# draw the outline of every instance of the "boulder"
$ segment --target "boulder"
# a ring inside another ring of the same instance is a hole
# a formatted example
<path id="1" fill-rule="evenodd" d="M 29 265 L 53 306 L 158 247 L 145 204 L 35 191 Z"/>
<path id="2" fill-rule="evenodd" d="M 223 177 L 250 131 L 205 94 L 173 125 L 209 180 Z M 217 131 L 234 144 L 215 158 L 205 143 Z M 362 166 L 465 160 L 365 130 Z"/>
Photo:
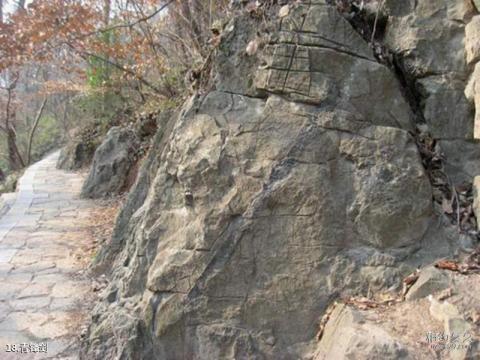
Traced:
<path id="1" fill-rule="evenodd" d="M 465 45 L 466 59 L 468 64 L 475 63 L 480 59 L 480 16 L 478 15 L 473 17 L 473 19 L 466 25 L 465 30 Z"/>
<path id="2" fill-rule="evenodd" d="M 467 74 L 467 65 L 464 52 L 465 23 L 473 16 L 474 10 L 469 1 L 459 0 L 440 0 L 436 1 L 426 0 L 408 0 L 404 1 L 388 0 L 384 3 L 389 17 L 385 33 L 385 44 L 393 51 L 401 56 L 404 66 L 409 73 L 416 77 L 423 77 L 434 74 L 454 73 L 458 76 L 464 78 Z"/>
<path id="3" fill-rule="evenodd" d="M 438 141 L 442 152 L 444 154 L 445 158 L 444 162 L 445 168 L 453 183 L 458 184 L 465 182 L 472 182 L 474 177 L 478 174 L 480 174 L 480 163 L 478 160 L 480 157 L 480 145 L 477 141 L 471 140 L 448 139 Z"/>
<path id="4" fill-rule="evenodd" d="M 386 46 L 396 54 L 397 64 L 405 81 L 419 106 L 417 108 L 418 116 L 425 119 L 433 136 L 439 139 L 448 162 L 447 173 L 455 181 L 470 181 L 478 168 L 476 160 L 480 151 L 480 144 L 470 141 L 475 137 L 480 136 L 478 114 L 475 116 L 475 107 L 479 107 L 475 86 L 476 75 L 471 73 L 478 58 L 478 31 L 479 15 L 472 2 L 467 0 L 441 0 L 437 1 L 421 0 L 415 1 L 411 0 L 403 1 L 387 0 L 384 5 L 389 16 L 385 30 L 384 42 Z"/>
<path id="5" fill-rule="evenodd" d="M 464 93 L 465 89 L 465 82 L 451 77 L 450 75 L 440 75 L 438 76 L 431 76 L 417 80 L 417 86 L 421 94 L 423 94 L 422 105 L 423 115 L 433 137 L 440 139 L 449 139 L 453 138 L 462 139 L 472 139 L 474 130 L 474 108 Z"/>
<path id="6" fill-rule="evenodd" d="M 75 141 L 68 144 L 61 150 L 59 158 L 57 162 L 57 168 L 65 170 L 78 170 L 87 166 L 91 163 L 96 148 L 96 144 L 91 143 L 87 143 L 83 141 Z"/>
<path id="7" fill-rule="evenodd" d="M 157 168 L 149 168 L 152 180 L 144 202 L 123 227 L 120 250 L 113 264 L 123 264 L 119 298 L 143 295 L 145 299 L 141 306 L 146 323 L 155 323 L 154 331 L 151 335 L 154 352 L 164 359 L 182 358 L 185 354 L 201 354 L 207 346 L 209 355 L 235 353 L 237 347 L 251 349 L 247 357 L 262 354 L 268 357 L 297 356 L 304 351 L 297 346 L 314 338 L 317 316 L 332 294 L 343 290 L 362 291 L 374 276 L 378 287 L 387 286 L 401 278 L 401 266 L 392 266 L 398 261 L 391 255 L 387 268 L 384 261 L 374 264 L 374 252 L 397 248 L 400 254 L 418 246 L 432 218 L 431 189 L 414 142 L 408 132 L 397 128 L 372 125 L 340 110 L 333 112 L 291 102 L 272 95 L 267 101 L 213 91 L 179 116 L 165 148 L 154 156 L 159 157 Z M 272 347 L 262 334 L 274 331 L 276 345 Z M 382 276 L 373 275 L 377 266 L 382 268 Z"/>
<path id="8" fill-rule="evenodd" d="M 470 102 L 470 103 L 474 105 L 475 111 L 473 131 L 474 131 L 474 139 L 480 139 L 480 64 L 476 64 L 474 70 L 471 75 L 467 85 L 464 92 L 466 97 Z"/>
<path id="9" fill-rule="evenodd" d="M 130 172 L 136 160 L 136 149 L 137 143 L 136 136 L 133 130 L 117 127 L 113 127 L 108 132 L 105 139 L 95 152 L 91 168 L 88 176 L 82 188 L 81 197 L 93 198 L 97 198 L 122 193 L 120 192 L 128 190 L 128 181 L 133 181 Z"/>
<path id="10" fill-rule="evenodd" d="M 313 358 L 315 360 L 344 359 L 357 359 L 361 360 L 380 359 L 410 359 L 411 357 L 407 349 L 386 331 L 379 326 L 367 321 L 361 312 L 342 304 L 335 307 L 324 329 L 323 336 L 317 346 L 317 350 Z"/>
<path id="11" fill-rule="evenodd" d="M 367 43 L 324 1 L 292 5 L 288 15 L 274 25 L 269 41 L 248 59 L 244 49 L 260 27 L 249 15 L 239 15 L 227 28 L 214 61 L 216 89 L 190 97 L 179 112 L 170 118 L 168 130 L 160 126 L 150 153 L 117 224 L 114 237 L 99 262 L 106 261 L 111 282 L 105 294 L 116 293 L 96 307 L 84 350 L 85 358 L 208 359 L 213 358 L 292 359 L 309 357 L 316 345 L 317 321 L 334 297 L 395 288 L 412 269 L 411 262 L 433 262 L 432 256 L 444 256 L 445 231 L 434 217 L 431 186 L 412 133 L 412 110 L 403 95 L 402 85 L 390 69 L 375 60 Z M 336 348 L 319 350 L 318 356 L 368 358 L 407 358 L 407 351 L 380 328 L 355 323 Z M 445 2 L 439 10 L 423 1 L 420 8 L 431 7 L 423 16 L 427 26 L 432 15 L 440 22 L 445 14 L 451 20 L 444 32 L 436 32 L 436 26 L 427 27 L 428 34 L 448 37 L 449 51 L 438 45 L 440 53 L 424 65 L 447 66 L 460 73 L 466 66 L 464 57 L 453 50 L 459 45 L 448 36 L 465 33 L 458 21 L 466 17 Z M 419 42 L 420 55 L 438 48 L 422 49 L 423 41 Z M 428 239 L 434 239 L 435 249 L 430 249 Z M 358 346 L 357 354 L 351 355 L 351 346 Z M 331 330 L 338 339 L 342 332 Z"/>
<path id="12" fill-rule="evenodd" d="M 450 277 L 443 271 L 438 269 L 433 266 L 429 266 L 421 270 L 419 277 L 409 290 L 406 296 L 406 300 L 415 300 L 423 298 L 447 288 L 451 285 Z"/>
<path id="13" fill-rule="evenodd" d="M 429 309 L 430 315 L 438 321 L 443 322 L 444 333 L 451 337 L 452 336 L 456 336 L 458 340 L 452 342 L 456 347 L 448 352 L 448 358 L 454 360 L 463 360 L 477 358 L 474 354 L 478 355 L 477 341 L 474 339 L 474 335 L 471 324 L 465 320 L 457 307 L 447 301 L 439 302 L 430 295 L 429 297 L 430 305 Z"/>

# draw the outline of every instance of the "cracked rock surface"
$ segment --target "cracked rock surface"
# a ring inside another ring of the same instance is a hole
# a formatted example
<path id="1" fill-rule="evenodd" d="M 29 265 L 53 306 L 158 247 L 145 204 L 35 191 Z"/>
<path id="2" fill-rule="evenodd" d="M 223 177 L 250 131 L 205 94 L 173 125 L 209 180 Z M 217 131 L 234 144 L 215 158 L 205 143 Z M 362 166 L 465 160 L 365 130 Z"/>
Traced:
<path id="1" fill-rule="evenodd" d="M 247 57 L 244 50 L 257 23 L 246 15 L 236 17 L 229 25 L 214 63 L 216 67 L 215 89 L 192 97 L 177 114 L 169 114 L 160 128 L 147 159 L 118 219 L 111 243 L 103 250 L 97 265 L 107 271 L 111 280 L 104 301 L 97 306 L 83 351 L 84 359 L 270 359 L 323 358 L 317 344 L 318 323 L 329 303 L 339 296 L 396 288 L 415 267 L 451 253 L 458 247 L 459 235 L 441 221 L 432 206 L 432 189 L 413 136 L 415 115 L 394 72 L 376 60 L 368 45 L 335 8 L 322 1 L 304 1 L 292 7 L 290 14 L 274 24 L 276 30 L 255 57 Z M 425 96 L 425 119 L 440 136 L 453 126 L 459 134 L 445 141 L 446 146 L 457 140 L 475 148 L 476 144 L 465 140 L 473 135 L 472 106 L 463 93 L 468 74 L 463 45 L 464 26 L 477 10 L 447 1 L 441 9 L 421 1 L 422 5 L 397 5 L 387 0 L 392 22 L 387 24 L 386 43 L 405 54 L 405 61 L 419 62 Z M 365 349 L 379 358 L 405 357 L 409 352 L 372 325 L 363 326 L 385 342 Z M 435 114 L 439 104 L 450 101 L 456 102 L 468 118 L 458 115 L 458 122 L 468 121 L 464 129 Z M 429 41 L 449 54 L 433 59 Z M 420 19 L 430 24 L 427 30 L 418 30 Z M 402 37 L 392 32 L 399 27 L 406 32 Z M 348 357 L 343 347 L 334 353 Z M 438 45 L 434 36 L 446 41 Z"/>
<path id="2" fill-rule="evenodd" d="M 385 4 L 388 20 L 386 25 L 384 42 L 400 59 L 402 70 L 411 80 L 411 86 L 416 89 L 421 113 L 434 137 L 438 139 L 445 156 L 447 169 L 454 182 L 472 181 L 474 176 L 480 172 L 480 163 L 470 160 L 480 155 L 480 145 L 472 140 L 478 136 L 478 118 L 480 111 L 479 94 L 476 84 L 479 72 L 474 70 L 480 54 L 479 46 L 480 16 L 473 2 L 460 0 L 418 1 L 411 0 L 399 2 L 392 0 L 387 0 Z"/>

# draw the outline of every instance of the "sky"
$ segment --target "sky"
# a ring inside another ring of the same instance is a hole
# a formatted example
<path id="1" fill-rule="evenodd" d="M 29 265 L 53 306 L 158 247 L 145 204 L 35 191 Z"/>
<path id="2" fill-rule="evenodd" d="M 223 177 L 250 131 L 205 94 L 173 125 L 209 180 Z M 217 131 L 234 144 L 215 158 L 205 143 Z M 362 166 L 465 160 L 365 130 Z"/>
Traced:
<path id="1" fill-rule="evenodd" d="M 4 5 L 4 13 L 7 14 L 8 14 L 15 10 L 17 6 L 17 0 L 5 0 L 3 1 Z M 27 5 L 33 1 L 31 0 L 26 0 L 26 5 Z"/>

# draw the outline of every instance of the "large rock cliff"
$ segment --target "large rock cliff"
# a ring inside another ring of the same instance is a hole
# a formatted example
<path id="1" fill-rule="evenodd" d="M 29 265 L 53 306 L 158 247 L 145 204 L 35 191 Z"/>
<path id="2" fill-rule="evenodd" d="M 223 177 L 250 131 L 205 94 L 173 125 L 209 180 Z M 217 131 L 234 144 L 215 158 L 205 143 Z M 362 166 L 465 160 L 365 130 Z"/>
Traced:
<path id="1" fill-rule="evenodd" d="M 469 1 L 385 1 L 384 43 L 396 54 L 396 67 L 382 64 L 367 42 L 334 6 L 325 1 L 299 1 L 266 25 L 242 11 L 226 27 L 214 60 L 215 88 L 192 97 L 177 114 L 164 114 L 148 157 L 118 219 L 112 240 L 97 257 L 97 267 L 106 271 L 111 281 L 104 291 L 105 300 L 97 306 L 85 345 L 85 359 L 285 359 L 312 358 L 318 350 L 316 336 L 321 316 L 334 298 L 395 288 L 415 267 L 453 252 L 460 244 L 457 230 L 442 220 L 433 201 L 432 183 L 418 149 L 417 126 L 425 131 L 425 123 L 445 153 L 448 176 L 456 181 L 469 181 L 480 169 L 480 161 L 474 160 L 480 147 L 473 139 L 474 104 L 478 97 L 473 84 L 465 96 L 468 83 L 476 80 L 472 65 L 479 57 L 475 30 L 465 31 L 476 18 L 477 11 Z M 248 56 L 244 50 L 254 38 L 260 45 L 257 52 Z M 409 350 L 393 346 L 391 351 L 406 356 Z M 257 30 L 263 26 L 271 33 L 258 38 Z"/>

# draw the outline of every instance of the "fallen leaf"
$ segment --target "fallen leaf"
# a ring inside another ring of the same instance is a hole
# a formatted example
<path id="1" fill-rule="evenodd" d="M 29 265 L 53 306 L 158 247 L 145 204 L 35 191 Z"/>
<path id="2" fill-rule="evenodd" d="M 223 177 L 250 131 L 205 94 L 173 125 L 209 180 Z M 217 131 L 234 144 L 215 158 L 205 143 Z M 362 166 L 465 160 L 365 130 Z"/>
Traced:
<path id="1" fill-rule="evenodd" d="M 452 214 L 453 213 L 453 209 L 452 202 L 453 199 L 450 200 L 446 198 L 443 198 L 442 203 L 442 208 L 444 212 L 448 214 Z"/>
<path id="2" fill-rule="evenodd" d="M 277 15 L 281 18 L 283 18 L 289 15 L 290 8 L 289 5 L 285 5 L 281 7 L 279 11 L 279 15 Z"/>
<path id="3" fill-rule="evenodd" d="M 329 319 L 331 314 L 337 305 L 337 304 L 335 301 L 334 303 L 329 305 L 329 306 L 326 310 L 319 324 L 319 329 L 317 333 L 317 341 L 320 341 L 323 335 L 325 327 Z"/>
<path id="4" fill-rule="evenodd" d="M 441 292 L 440 293 L 437 297 L 437 300 L 441 301 L 446 299 L 452 296 L 453 292 L 451 288 L 447 288 Z"/>
<path id="5" fill-rule="evenodd" d="M 441 260 L 436 263 L 435 262 L 435 267 L 440 269 L 444 269 L 454 271 L 459 271 L 459 266 L 457 262 L 449 260 Z"/>
<path id="6" fill-rule="evenodd" d="M 407 285 L 413 285 L 418 279 L 419 275 L 417 271 L 409 275 L 405 278 L 404 277 L 403 282 Z"/>
<path id="7" fill-rule="evenodd" d="M 253 13 L 257 11 L 259 6 L 260 5 L 256 2 L 251 2 L 246 5 L 245 10 L 249 13 Z"/>
<path id="8" fill-rule="evenodd" d="M 465 273 L 469 271 L 479 271 L 480 269 L 480 265 L 474 264 L 464 264 L 464 265 L 461 270 Z"/>
<path id="9" fill-rule="evenodd" d="M 381 303 L 392 302 L 396 300 L 397 300 L 396 296 L 395 296 L 391 293 L 381 293 L 377 296 L 377 300 Z"/>
<path id="10" fill-rule="evenodd" d="M 480 312 L 479 312 L 475 310 L 471 310 L 469 317 L 474 324 L 480 324 Z"/>
<path id="11" fill-rule="evenodd" d="M 252 56 L 253 55 L 257 52 L 258 48 L 258 41 L 259 40 L 255 39 L 249 42 L 246 48 L 246 53 L 248 56 Z"/>
<path id="12" fill-rule="evenodd" d="M 221 36 L 217 35 L 218 36 L 214 36 L 210 39 L 209 44 L 210 44 L 214 47 L 217 48 L 221 41 Z"/>
<path id="13" fill-rule="evenodd" d="M 346 303 L 354 306 L 359 309 L 364 310 L 375 308 L 377 308 L 379 304 L 376 302 L 367 298 L 363 297 L 358 298 L 352 297 L 346 301 Z"/>
<path id="14" fill-rule="evenodd" d="M 470 189 L 471 188 L 471 184 L 465 183 L 461 183 L 463 184 L 456 185 L 455 188 L 458 193 L 463 194 L 467 193 Z"/>

